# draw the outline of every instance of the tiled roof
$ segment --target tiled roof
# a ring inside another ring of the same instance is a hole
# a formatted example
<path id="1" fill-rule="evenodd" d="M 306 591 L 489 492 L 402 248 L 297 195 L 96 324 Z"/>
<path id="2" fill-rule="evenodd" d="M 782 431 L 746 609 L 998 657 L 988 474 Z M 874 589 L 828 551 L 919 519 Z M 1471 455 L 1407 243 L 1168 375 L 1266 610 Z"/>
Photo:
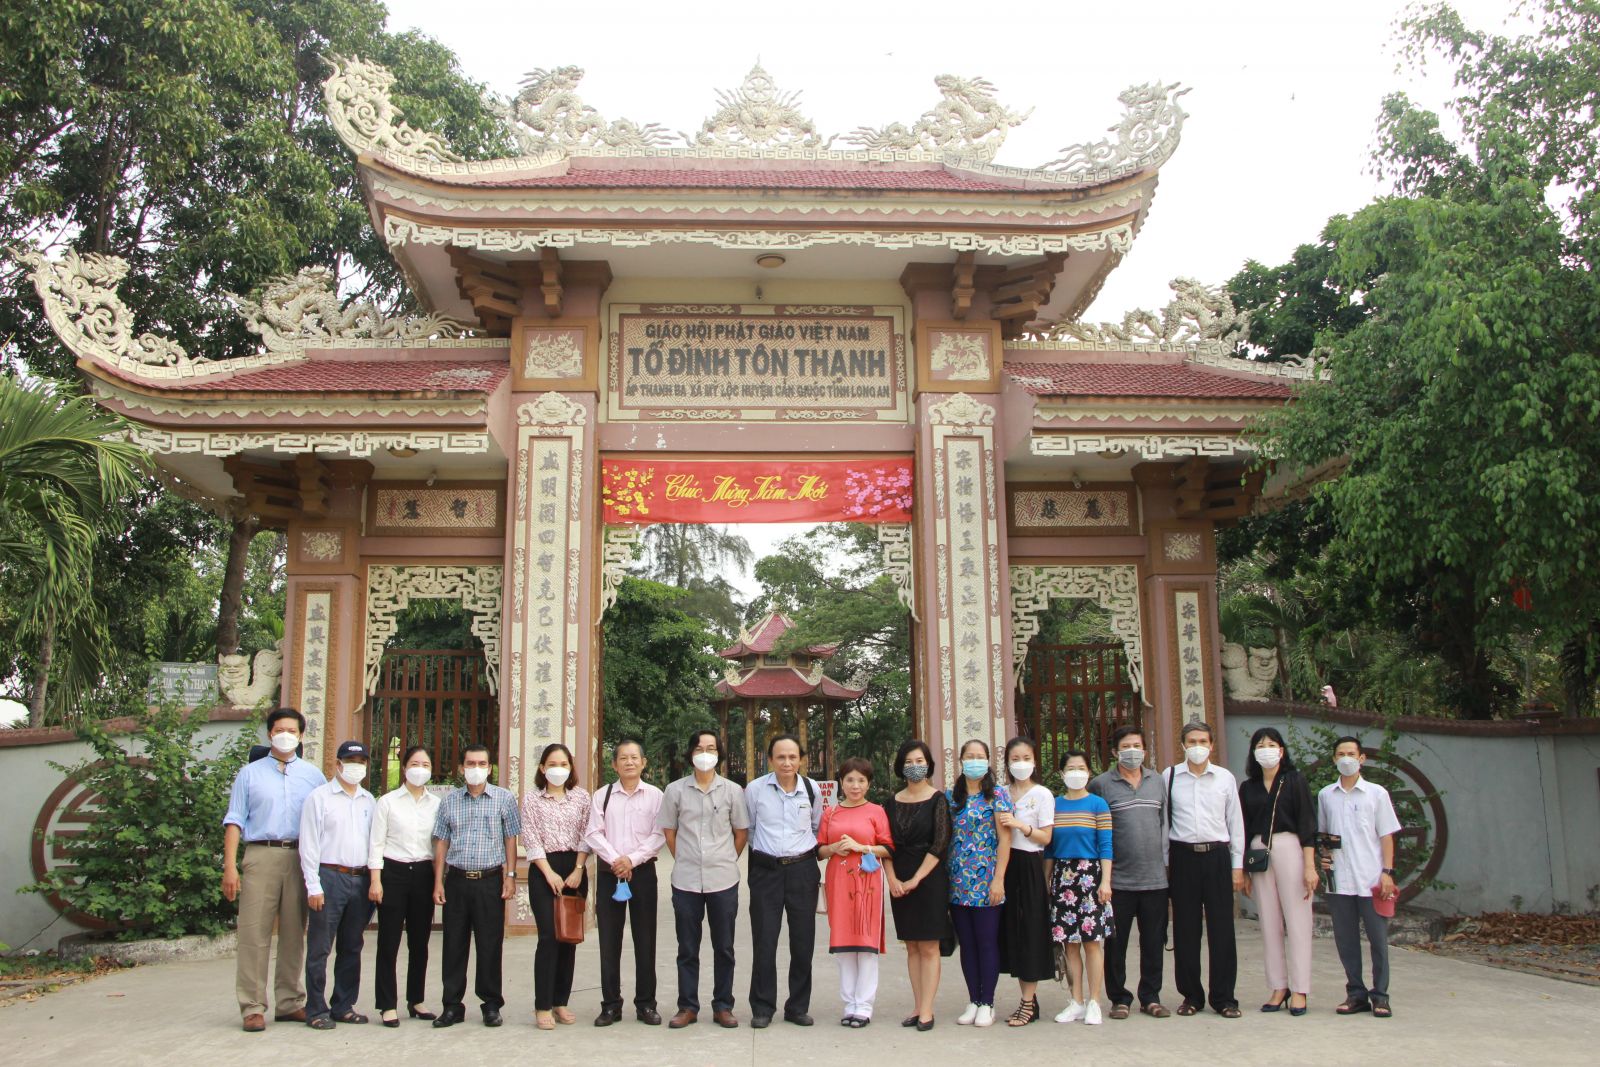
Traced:
<path id="1" fill-rule="evenodd" d="M 1281 382 L 1239 377 L 1207 371 L 1187 364 L 1123 363 L 1082 363 L 1056 364 L 1007 362 L 1004 371 L 1028 393 L 1040 396 L 1116 396 L 1162 398 L 1225 399 L 1288 399 L 1292 394 L 1291 388 Z"/>
<path id="2" fill-rule="evenodd" d="M 791 169 L 730 168 L 638 169 L 576 168 L 559 175 L 499 179 L 488 178 L 468 183 L 478 188 L 752 188 L 872 190 L 891 191 L 1018 192 L 1017 186 L 949 172 L 941 168 L 908 170 L 871 167 Z"/>
<path id="3" fill-rule="evenodd" d="M 509 372 L 509 364 L 497 361 L 390 360 L 378 361 L 313 360 L 301 363 L 267 368 L 201 382 L 186 381 L 166 387 L 175 391 L 202 392 L 270 392 L 403 393 L 428 392 L 491 393 Z"/>
<path id="4" fill-rule="evenodd" d="M 717 695 L 722 699 L 820 696 L 833 699 L 848 700 L 859 698 L 866 689 L 851 689 L 826 676 L 818 684 L 812 685 L 795 669 L 786 667 L 758 668 L 744 681 L 735 685 L 723 680 L 716 684 Z"/>
<path id="5" fill-rule="evenodd" d="M 738 642 L 716 653 L 723 658 L 736 659 L 749 654 L 764 654 L 772 651 L 783 634 L 794 628 L 792 621 L 778 613 L 771 613 L 753 630 L 750 642 Z M 812 646 L 805 650 L 807 654 L 819 657 L 831 656 L 838 644 Z"/>

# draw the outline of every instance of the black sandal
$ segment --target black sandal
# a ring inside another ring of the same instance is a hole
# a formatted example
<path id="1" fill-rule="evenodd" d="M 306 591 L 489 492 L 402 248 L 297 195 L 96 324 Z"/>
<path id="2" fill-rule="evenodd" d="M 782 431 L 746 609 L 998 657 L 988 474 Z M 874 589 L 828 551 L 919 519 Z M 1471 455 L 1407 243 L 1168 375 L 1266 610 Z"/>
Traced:
<path id="1" fill-rule="evenodd" d="M 1375 1018 L 1390 1018 L 1393 1014 L 1388 998 L 1373 996 L 1370 1000 L 1371 1011 Z"/>
<path id="2" fill-rule="evenodd" d="M 335 1022 L 348 1024 L 364 1024 L 369 1022 L 368 1017 L 351 1010 L 340 1016 L 334 1017 Z"/>
<path id="3" fill-rule="evenodd" d="M 1181 1004 L 1176 1010 L 1175 1014 L 1181 1017 L 1191 1017 L 1198 1014 L 1200 1008 L 1186 1002 Z"/>
<path id="4" fill-rule="evenodd" d="M 1008 1025 L 1012 1027 L 1020 1027 L 1036 1021 L 1040 1014 L 1036 996 L 1020 1002 L 1018 1007 L 1009 1018 Z"/>

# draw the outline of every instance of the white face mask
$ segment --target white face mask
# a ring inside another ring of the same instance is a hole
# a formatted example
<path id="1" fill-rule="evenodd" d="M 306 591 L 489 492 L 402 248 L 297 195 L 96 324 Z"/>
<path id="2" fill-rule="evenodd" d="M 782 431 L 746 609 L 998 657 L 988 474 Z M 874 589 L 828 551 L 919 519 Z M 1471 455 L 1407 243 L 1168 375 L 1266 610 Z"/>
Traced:
<path id="1" fill-rule="evenodd" d="M 1197 765 L 1205 763 L 1209 759 L 1210 749 L 1209 745 L 1191 745 L 1185 749 L 1185 755 L 1188 762 Z"/>
<path id="2" fill-rule="evenodd" d="M 1065 786 L 1070 790 L 1077 790 L 1085 788 L 1090 778 L 1089 772 L 1085 770 L 1074 769 L 1063 772 L 1062 777 Z"/>
<path id="3" fill-rule="evenodd" d="M 570 769 L 565 767 L 546 767 L 543 773 L 548 784 L 559 787 L 564 785 L 570 776 Z"/>
<path id="4" fill-rule="evenodd" d="M 1342 776 L 1348 777 L 1357 775 L 1362 767 L 1359 758 L 1347 756 L 1335 759 L 1336 767 Z"/>
<path id="5" fill-rule="evenodd" d="M 299 738 L 294 734 L 285 731 L 273 734 L 270 740 L 271 747 L 281 754 L 293 753 L 299 745 Z"/>
<path id="6" fill-rule="evenodd" d="M 464 769 L 464 779 L 469 786 L 481 786 L 487 782 L 489 775 L 489 770 L 485 767 L 470 767 Z"/>
<path id="7" fill-rule="evenodd" d="M 1144 750 L 1140 748 L 1125 748 L 1118 751 L 1117 756 L 1119 762 L 1122 766 L 1130 769 L 1141 766 L 1144 761 Z"/>
<path id="8" fill-rule="evenodd" d="M 368 769 L 366 764 L 358 763 L 341 763 L 338 772 L 340 778 L 345 782 L 352 785 L 357 785 L 365 779 Z"/>
<path id="9" fill-rule="evenodd" d="M 696 770 L 705 773 L 714 770 L 718 762 L 718 754 L 711 752 L 697 752 L 692 757 L 692 763 Z"/>
<path id="10" fill-rule="evenodd" d="M 1031 779 L 1034 773 L 1036 765 L 1032 762 L 1023 761 L 1009 763 L 1009 770 L 1013 779 L 1019 781 Z"/>
<path id="11" fill-rule="evenodd" d="M 1277 767 L 1281 761 L 1283 753 L 1281 749 L 1265 747 L 1255 750 L 1255 757 L 1258 764 L 1265 769 L 1271 769 Z"/>
<path id="12" fill-rule="evenodd" d="M 407 767 L 404 777 L 411 786 L 420 788 L 428 783 L 431 779 L 431 769 L 426 767 L 418 766 Z"/>

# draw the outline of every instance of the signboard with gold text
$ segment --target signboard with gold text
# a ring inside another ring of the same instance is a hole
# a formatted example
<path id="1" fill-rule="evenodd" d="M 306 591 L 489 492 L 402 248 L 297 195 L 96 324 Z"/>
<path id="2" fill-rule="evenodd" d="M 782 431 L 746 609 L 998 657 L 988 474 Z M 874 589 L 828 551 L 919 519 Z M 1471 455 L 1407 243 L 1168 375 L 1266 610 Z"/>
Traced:
<path id="1" fill-rule="evenodd" d="M 613 420 L 722 422 L 733 421 L 868 423 L 908 419 L 906 341 L 899 307 L 827 305 L 648 305 L 613 305 L 608 336 L 607 417 Z"/>
<path id="2" fill-rule="evenodd" d="M 902 523 L 911 521 L 913 470 L 910 456 L 887 459 L 752 462 L 605 458 L 602 462 L 602 498 L 605 524 L 780 522 L 835 522 Z"/>

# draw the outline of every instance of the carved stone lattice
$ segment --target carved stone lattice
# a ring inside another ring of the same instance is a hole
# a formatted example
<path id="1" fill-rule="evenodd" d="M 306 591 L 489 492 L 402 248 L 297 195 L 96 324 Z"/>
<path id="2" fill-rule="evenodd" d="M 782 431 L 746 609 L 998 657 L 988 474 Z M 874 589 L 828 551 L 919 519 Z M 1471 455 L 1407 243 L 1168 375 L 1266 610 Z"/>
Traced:
<path id="1" fill-rule="evenodd" d="M 880 128 L 860 127 L 843 140 L 870 150 L 898 150 L 921 149 L 986 160 L 993 158 L 1003 143 L 1010 128 L 1020 125 L 1032 112 L 1015 113 L 1003 105 L 994 97 L 995 87 L 983 77 L 964 78 L 944 73 L 933 80 L 944 98 L 909 127 L 897 122 Z"/>
<path id="2" fill-rule="evenodd" d="M 498 694 L 503 590 L 503 565 L 489 565 L 441 566 L 371 565 L 368 569 L 367 612 L 365 639 L 365 680 L 368 693 L 376 687 L 384 647 L 398 630 L 397 615 L 415 599 L 458 599 L 464 609 L 472 613 L 471 633 L 481 641 L 485 657 L 487 682 L 491 693 Z"/>
<path id="3" fill-rule="evenodd" d="M 374 153 L 394 159 L 427 163 L 460 163 L 464 160 L 438 135 L 417 130 L 405 123 L 389 97 L 395 76 L 383 66 L 357 58 L 333 57 L 329 61 L 335 72 L 322 84 L 328 117 L 341 141 L 353 151 Z"/>
<path id="4" fill-rule="evenodd" d="M 437 337 L 457 338 L 469 335 L 471 326 L 438 314 L 393 317 L 384 315 L 372 301 L 357 301 L 342 307 L 336 293 L 334 273 L 323 267 L 306 267 L 296 274 L 277 277 L 261 288 L 254 298 L 233 297 L 248 330 L 260 336 L 269 352 L 301 353 L 308 342 L 342 339 L 390 339 L 400 341 Z"/>
<path id="5" fill-rule="evenodd" d="M 1030 439 L 1030 452 L 1037 456 L 1067 456 L 1118 453 L 1132 453 L 1148 460 L 1193 456 L 1222 457 L 1255 452 L 1252 442 L 1236 434 L 1153 434 L 1131 435 L 1103 434 L 1036 434 Z"/>
<path id="6" fill-rule="evenodd" d="M 1039 615 L 1053 599 L 1074 598 L 1091 600 L 1110 613 L 1112 630 L 1122 642 L 1127 656 L 1130 679 L 1135 689 L 1143 692 L 1142 669 L 1142 645 L 1137 568 L 1133 563 L 1108 565 L 1010 566 L 1012 611 L 1013 675 L 1019 688 L 1029 640 L 1040 632 Z"/>
<path id="7" fill-rule="evenodd" d="M 504 115 L 523 150 L 532 155 L 548 149 L 577 150 L 600 147 L 643 150 L 664 146 L 673 139 L 667 128 L 655 123 L 640 124 L 624 119 L 609 122 L 594 108 L 582 101 L 575 89 L 585 74 L 581 67 L 563 66 L 548 70 L 536 69 L 525 76 L 518 94 L 504 109 Z"/>
<path id="8" fill-rule="evenodd" d="M 1249 312 L 1237 310 L 1224 286 L 1207 286 L 1192 278 L 1178 277 L 1168 283 L 1176 296 L 1159 313 L 1137 308 L 1126 313 L 1121 323 L 1055 323 L 1043 325 L 1034 335 L 1041 339 L 1060 339 L 1112 345 L 1140 344 L 1169 346 L 1192 345 L 1209 350 L 1225 352 L 1237 351 L 1249 338 Z"/>
<path id="9" fill-rule="evenodd" d="M 606 526 L 603 535 L 601 558 L 601 595 L 600 616 L 615 604 L 620 586 L 634 560 L 634 548 L 640 542 L 642 526 Z M 601 619 L 597 615 L 596 626 L 601 625 Z"/>
<path id="10" fill-rule="evenodd" d="M 912 527 L 910 523 L 882 523 L 877 526 L 878 539 L 882 548 L 884 569 L 894 582 L 898 598 L 916 622 L 920 622 L 915 605 Z"/>
<path id="11" fill-rule="evenodd" d="M 799 92 L 779 90 L 770 74 L 758 64 L 750 69 L 739 89 L 732 91 L 720 90 L 716 93 L 720 108 L 705 121 L 696 135 L 683 134 L 684 140 L 690 144 L 721 147 L 752 146 L 758 147 L 791 145 L 809 147 L 819 147 L 824 143 L 813 123 L 798 110 Z"/>
<path id="12" fill-rule="evenodd" d="M 1177 103 L 1177 99 L 1188 92 L 1176 83 L 1169 85 L 1153 82 L 1127 88 L 1117 98 L 1127 109 L 1122 121 L 1109 129 L 1117 138 L 1069 146 L 1061 150 L 1061 157 L 1046 165 L 1046 169 L 1071 180 L 1100 182 L 1110 180 L 1165 161 L 1176 148 L 1181 136 L 1183 122 L 1188 116 Z"/>

